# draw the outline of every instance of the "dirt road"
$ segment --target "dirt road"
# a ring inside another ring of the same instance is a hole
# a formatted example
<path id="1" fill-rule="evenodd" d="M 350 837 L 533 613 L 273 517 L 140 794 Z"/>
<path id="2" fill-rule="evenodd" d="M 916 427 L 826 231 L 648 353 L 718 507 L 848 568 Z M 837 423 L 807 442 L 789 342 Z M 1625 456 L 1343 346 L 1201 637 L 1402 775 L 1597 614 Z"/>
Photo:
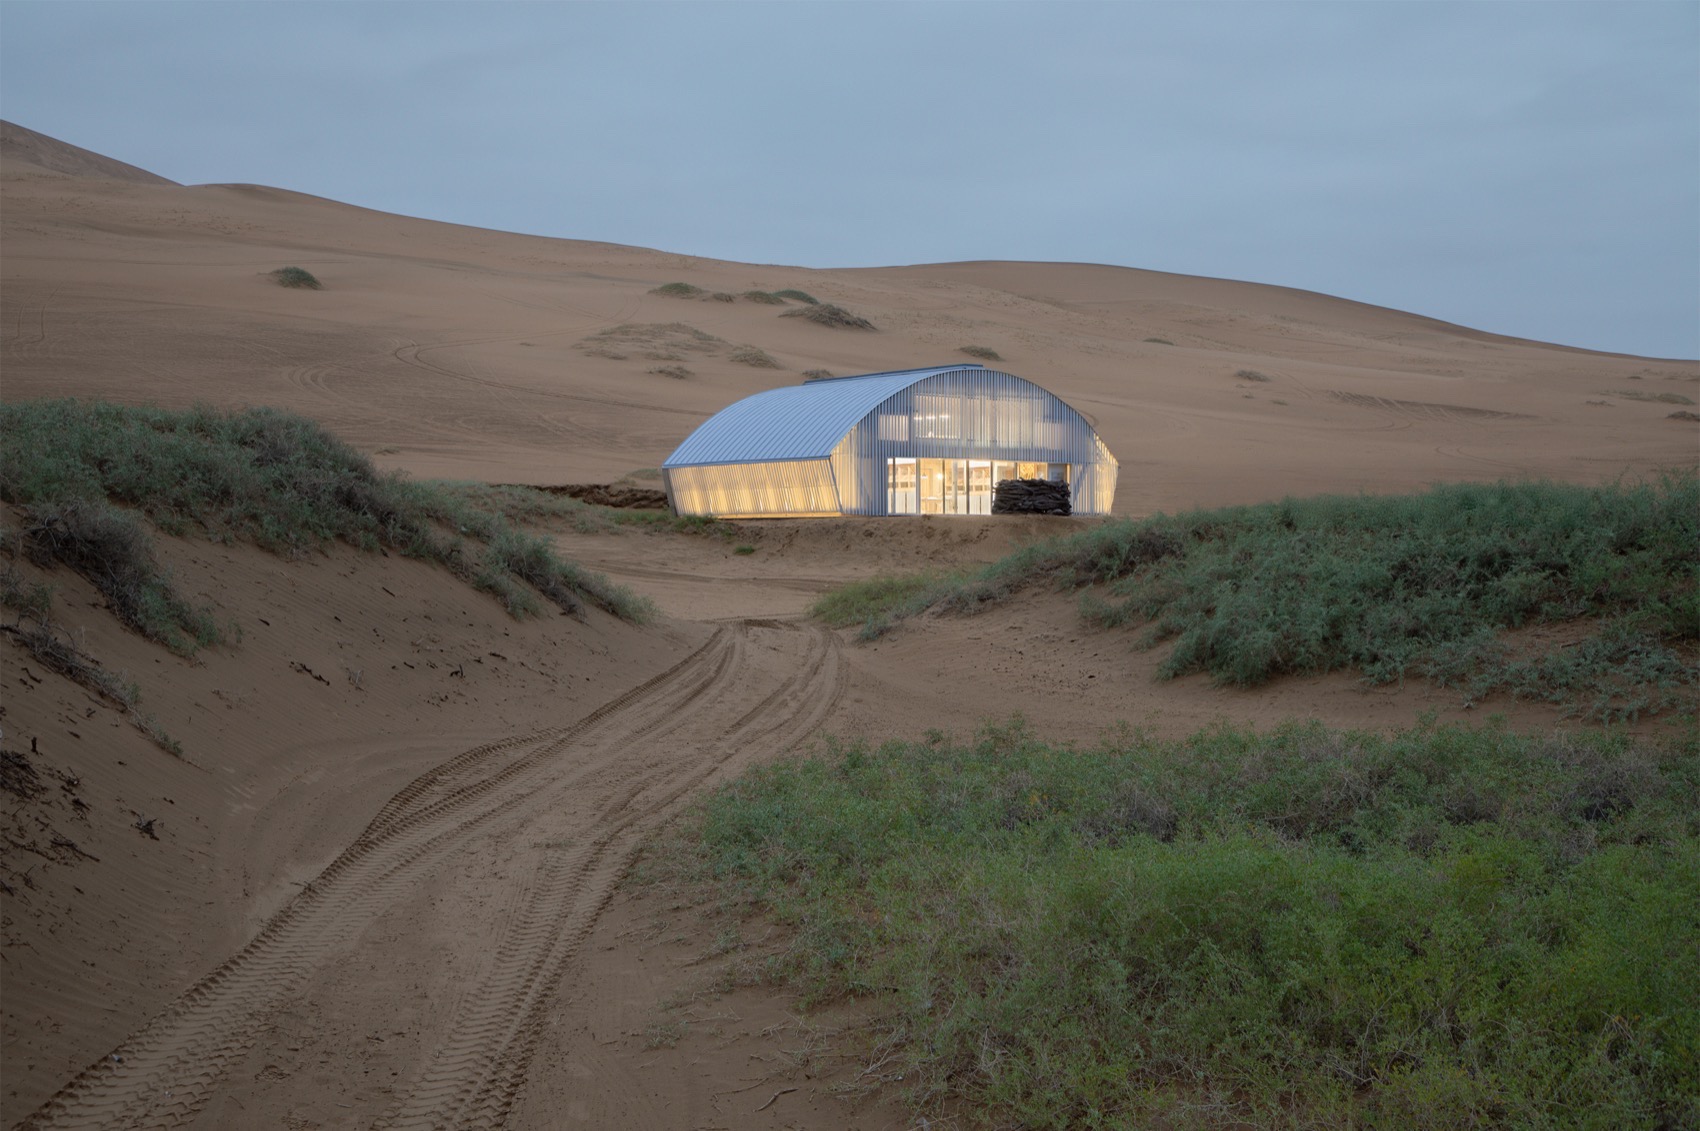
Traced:
<path id="1" fill-rule="evenodd" d="M 416 779 L 387 803 L 358 838 L 243 948 L 75 1079 L 22 1124 L 26 1127 L 155 1127 L 259 1125 L 288 1112 L 290 1126 L 500 1127 L 525 1077 L 543 1015 L 638 843 L 715 777 L 796 746 L 833 710 L 844 685 L 837 639 L 826 630 L 770 619 L 724 623 L 695 654 L 569 725 L 504 739 L 464 752 Z"/>

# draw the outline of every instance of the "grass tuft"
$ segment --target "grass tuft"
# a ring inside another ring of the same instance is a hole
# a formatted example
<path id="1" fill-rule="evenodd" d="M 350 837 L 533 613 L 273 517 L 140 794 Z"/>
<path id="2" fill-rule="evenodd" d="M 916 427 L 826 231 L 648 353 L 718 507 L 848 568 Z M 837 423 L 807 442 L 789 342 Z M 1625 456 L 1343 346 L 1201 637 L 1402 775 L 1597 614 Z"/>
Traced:
<path id="1" fill-rule="evenodd" d="M 1605 392 L 1609 395 L 1644 402 L 1648 402 L 1681 405 L 1692 405 L 1696 403 L 1693 399 L 1681 394 L 1666 392 L 1653 393 L 1641 390 L 1618 390 Z"/>
<path id="2" fill-rule="evenodd" d="M 683 282 L 671 282 L 652 289 L 649 293 L 668 297 L 693 298 L 705 293 L 702 288 Z"/>
<path id="3" fill-rule="evenodd" d="M 1234 374 L 1239 379 L 1262 383 L 1270 382 L 1272 378 L 1266 374 L 1256 370 L 1250 369 L 1241 369 Z"/>
<path id="4" fill-rule="evenodd" d="M 818 303 L 800 308 L 786 311 L 779 317 L 799 317 L 823 326 L 871 331 L 877 329 L 870 321 L 834 305 Z"/>
<path id="5" fill-rule="evenodd" d="M 771 293 L 780 298 L 801 302 L 808 305 L 817 305 L 820 301 L 804 291 L 793 289 L 783 289 Z"/>
<path id="6" fill-rule="evenodd" d="M 742 297 L 746 300 L 760 304 L 771 305 L 785 305 L 786 299 L 775 293 L 756 290 L 750 290 L 742 293 Z"/>
<path id="7" fill-rule="evenodd" d="M 295 266 L 287 266 L 273 271 L 269 273 L 277 284 L 284 287 L 320 290 L 323 286 L 318 279 L 305 269 Z"/>
<path id="8" fill-rule="evenodd" d="M 788 937 L 766 956 L 766 976 L 789 983 L 811 1002 L 861 998 L 872 1011 L 885 1078 L 900 1078 L 921 1112 L 971 1109 L 987 1127 L 1236 1127 L 1693 1126 L 1700 1117 L 1700 816 L 1700 780 L 1692 742 L 1652 745 L 1609 736 L 1518 736 L 1500 729 L 1421 726 L 1386 738 L 1294 724 L 1264 735 L 1222 727 L 1169 743 L 1127 732 L 1090 751 L 1041 743 L 1017 723 L 986 728 L 976 739 L 841 745 L 751 771 L 702 802 L 680 836 L 654 852 L 642 874 L 703 887 L 710 900 L 777 919 Z"/>
<path id="9" fill-rule="evenodd" d="M 960 353 L 983 360 L 996 361 L 1003 360 L 1000 354 L 995 350 L 989 347 L 976 345 L 969 345 L 958 348 Z"/>
<path id="10" fill-rule="evenodd" d="M 729 360 L 756 368 L 773 369 L 781 368 L 779 363 L 770 355 L 758 347 L 747 345 L 743 345 L 732 350 L 728 356 Z"/>

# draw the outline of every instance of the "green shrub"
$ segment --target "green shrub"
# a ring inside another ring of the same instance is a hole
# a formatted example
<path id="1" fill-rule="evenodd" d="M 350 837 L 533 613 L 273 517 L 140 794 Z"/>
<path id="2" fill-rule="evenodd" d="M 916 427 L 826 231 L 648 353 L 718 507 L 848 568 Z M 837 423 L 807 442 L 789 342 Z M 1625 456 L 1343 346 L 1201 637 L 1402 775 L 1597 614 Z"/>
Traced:
<path id="1" fill-rule="evenodd" d="M 929 609 L 971 610 L 1033 584 L 1092 588 L 1081 598 L 1084 617 L 1105 627 L 1142 626 L 1142 644 L 1173 643 L 1161 675 L 1209 672 L 1217 682 L 1249 687 L 1277 676 L 1356 668 L 1376 684 L 1421 674 L 1480 696 L 1497 689 L 1569 703 L 1599 719 L 1632 718 L 1683 703 L 1696 684 L 1692 652 L 1700 632 L 1700 476 L 1688 471 L 1650 482 L 1592 488 L 1548 483 L 1450 485 L 1417 496 L 1319 498 L 1105 523 L 1065 538 L 1039 543 L 941 587 L 895 587 L 864 610 L 872 618 L 895 619 Z M 1582 647 L 1518 659 L 1502 644 L 1505 631 L 1586 617 L 1599 618 L 1598 632 Z"/>
<path id="2" fill-rule="evenodd" d="M 873 331 L 877 328 L 870 321 L 834 305 L 818 303 L 800 308 L 786 311 L 779 317 L 799 317 L 823 326 Z"/>
<path id="3" fill-rule="evenodd" d="M 778 294 L 756 290 L 743 291 L 742 297 L 749 301 L 767 305 L 784 305 L 786 300 Z"/>
<path id="4" fill-rule="evenodd" d="M 127 623 L 179 649 L 210 638 L 195 613 L 174 596 L 153 562 L 147 534 L 128 514 L 109 505 L 135 508 L 165 531 L 247 539 L 273 552 L 295 554 L 337 539 L 365 549 L 384 547 L 444 565 L 461 577 L 489 589 L 494 584 L 482 554 L 467 552 L 465 537 L 498 547 L 494 559 L 511 574 L 520 562 L 531 571 L 521 579 L 549 595 L 561 587 L 617 615 L 644 617 L 647 604 L 564 561 L 541 565 L 535 551 L 518 552 L 517 536 L 500 513 L 479 509 L 450 487 L 378 473 L 369 460 L 309 420 L 268 408 L 225 413 L 202 406 L 183 412 L 70 401 L 0 404 L 0 499 L 25 507 L 32 517 L 26 542 L 92 577 Z M 526 602 L 498 593 L 516 611 Z"/>
<path id="5" fill-rule="evenodd" d="M 1693 739 L 1660 747 L 1607 736 L 1537 737 L 1430 725 L 1385 738 L 1293 724 L 1263 736 L 1222 727 L 1169 743 L 1133 733 L 1090 751 L 1044 744 L 1017 725 L 987 728 L 974 742 L 855 744 L 753 770 L 711 796 L 644 873 L 704 886 L 708 899 L 772 916 L 788 936 L 757 971 L 793 984 L 809 1002 L 865 998 L 887 1066 L 920 1110 L 951 1109 L 987 1126 L 1060 1127 L 1424 1126 L 1681 1127 L 1700 1120 L 1700 771 Z"/>
<path id="6" fill-rule="evenodd" d="M 1605 394 L 1638 401 L 1683 405 L 1692 405 L 1696 403 L 1693 399 L 1681 394 L 1667 392 L 1651 393 L 1640 390 L 1609 391 Z"/>
<path id="7" fill-rule="evenodd" d="M 805 292 L 795 289 L 783 289 L 772 293 L 779 298 L 792 300 L 804 303 L 808 305 L 817 305 L 819 300 Z"/>
<path id="8" fill-rule="evenodd" d="M 649 293 L 671 297 L 688 298 L 693 298 L 705 293 L 702 288 L 683 282 L 671 282 L 652 289 Z"/>
<path id="9" fill-rule="evenodd" d="M 780 368 L 779 363 L 764 351 L 757 347 L 749 345 L 735 347 L 729 354 L 729 360 L 757 368 L 775 369 Z"/>
<path id="10" fill-rule="evenodd" d="M 319 280 L 309 272 L 302 268 L 294 266 L 290 266 L 273 270 L 270 274 L 277 284 L 284 287 L 311 289 L 318 290 L 323 288 Z"/>

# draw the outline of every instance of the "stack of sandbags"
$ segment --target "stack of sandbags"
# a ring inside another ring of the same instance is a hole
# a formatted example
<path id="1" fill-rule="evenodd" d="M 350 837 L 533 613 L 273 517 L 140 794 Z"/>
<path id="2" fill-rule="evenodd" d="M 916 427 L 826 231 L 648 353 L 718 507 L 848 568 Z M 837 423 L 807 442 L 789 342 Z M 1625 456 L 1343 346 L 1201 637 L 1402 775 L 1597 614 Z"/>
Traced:
<path id="1" fill-rule="evenodd" d="M 1070 490 L 1067 484 L 1041 479 L 1005 479 L 996 483 L 992 507 L 992 514 L 1043 514 L 1067 516 L 1071 514 Z"/>

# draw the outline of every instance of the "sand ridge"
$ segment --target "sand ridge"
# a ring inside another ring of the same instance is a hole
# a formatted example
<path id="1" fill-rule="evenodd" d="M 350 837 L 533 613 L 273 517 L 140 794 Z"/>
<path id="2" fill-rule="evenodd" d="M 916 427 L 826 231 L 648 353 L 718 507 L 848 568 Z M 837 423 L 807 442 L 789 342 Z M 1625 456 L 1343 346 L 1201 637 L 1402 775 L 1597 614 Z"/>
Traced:
<path id="1" fill-rule="evenodd" d="M 846 579 L 983 562 L 1074 524 L 1067 519 L 749 522 L 724 537 L 636 531 L 555 532 L 563 552 L 657 600 L 661 623 L 638 629 L 599 614 L 511 621 L 494 602 L 422 563 L 337 547 L 290 561 L 197 537 L 160 539 L 160 552 L 189 595 L 241 629 L 241 641 L 181 660 L 121 629 L 81 578 L 18 568 L 59 587 L 60 613 L 90 653 L 142 686 L 144 707 L 184 746 L 179 759 L 152 745 L 123 714 L 3 644 L 4 748 L 26 752 L 45 787 L 29 801 L 10 791 L 4 901 L 3 1122 L 47 1126 L 904 1126 L 901 1108 L 786 1050 L 805 1026 L 772 999 L 733 995 L 663 1048 L 645 1038 L 667 996 L 699 988 L 703 938 L 658 941 L 648 923 L 691 921 L 614 887 L 637 844 L 709 783 L 825 736 L 912 737 L 932 728 L 964 734 L 1020 704 L 1041 734 L 1084 743 L 1122 722 L 1177 735 L 1220 720 L 1264 726 L 1294 716 L 1377 729 L 1500 711 L 1517 727 L 1564 725 L 1549 708 L 1502 702 L 1473 705 L 1427 685 L 1365 690 L 1347 675 L 1227 692 L 1200 678 L 1155 683 L 1160 654 L 1080 623 L 1070 594 L 1041 594 L 972 618 L 929 618 L 870 646 L 799 619 L 812 597 Z M 983 346 L 1089 415 L 1123 465 L 1116 510 L 1131 514 L 1318 492 L 1405 491 L 1436 481 L 1540 475 L 1589 482 L 1695 464 L 1697 429 L 1635 393 L 1700 397 L 1700 363 L 1604 355 L 1522 341 L 1309 292 L 1084 264 L 969 263 L 836 271 L 750 265 L 431 223 L 262 186 L 179 186 L 9 126 L 0 163 L 0 396 L 74 396 L 166 405 L 276 405 L 313 417 L 394 469 L 495 482 L 603 482 L 649 473 L 698 422 L 736 398 L 824 368 L 840 374 L 964 359 L 962 345 Z M 874 333 L 812 326 L 771 304 L 652 294 L 670 280 L 728 294 L 796 287 L 872 320 Z M 283 290 L 266 273 L 285 264 L 312 270 L 324 291 Z M 733 360 L 742 344 L 766 351 L 778 370 Z"/>

